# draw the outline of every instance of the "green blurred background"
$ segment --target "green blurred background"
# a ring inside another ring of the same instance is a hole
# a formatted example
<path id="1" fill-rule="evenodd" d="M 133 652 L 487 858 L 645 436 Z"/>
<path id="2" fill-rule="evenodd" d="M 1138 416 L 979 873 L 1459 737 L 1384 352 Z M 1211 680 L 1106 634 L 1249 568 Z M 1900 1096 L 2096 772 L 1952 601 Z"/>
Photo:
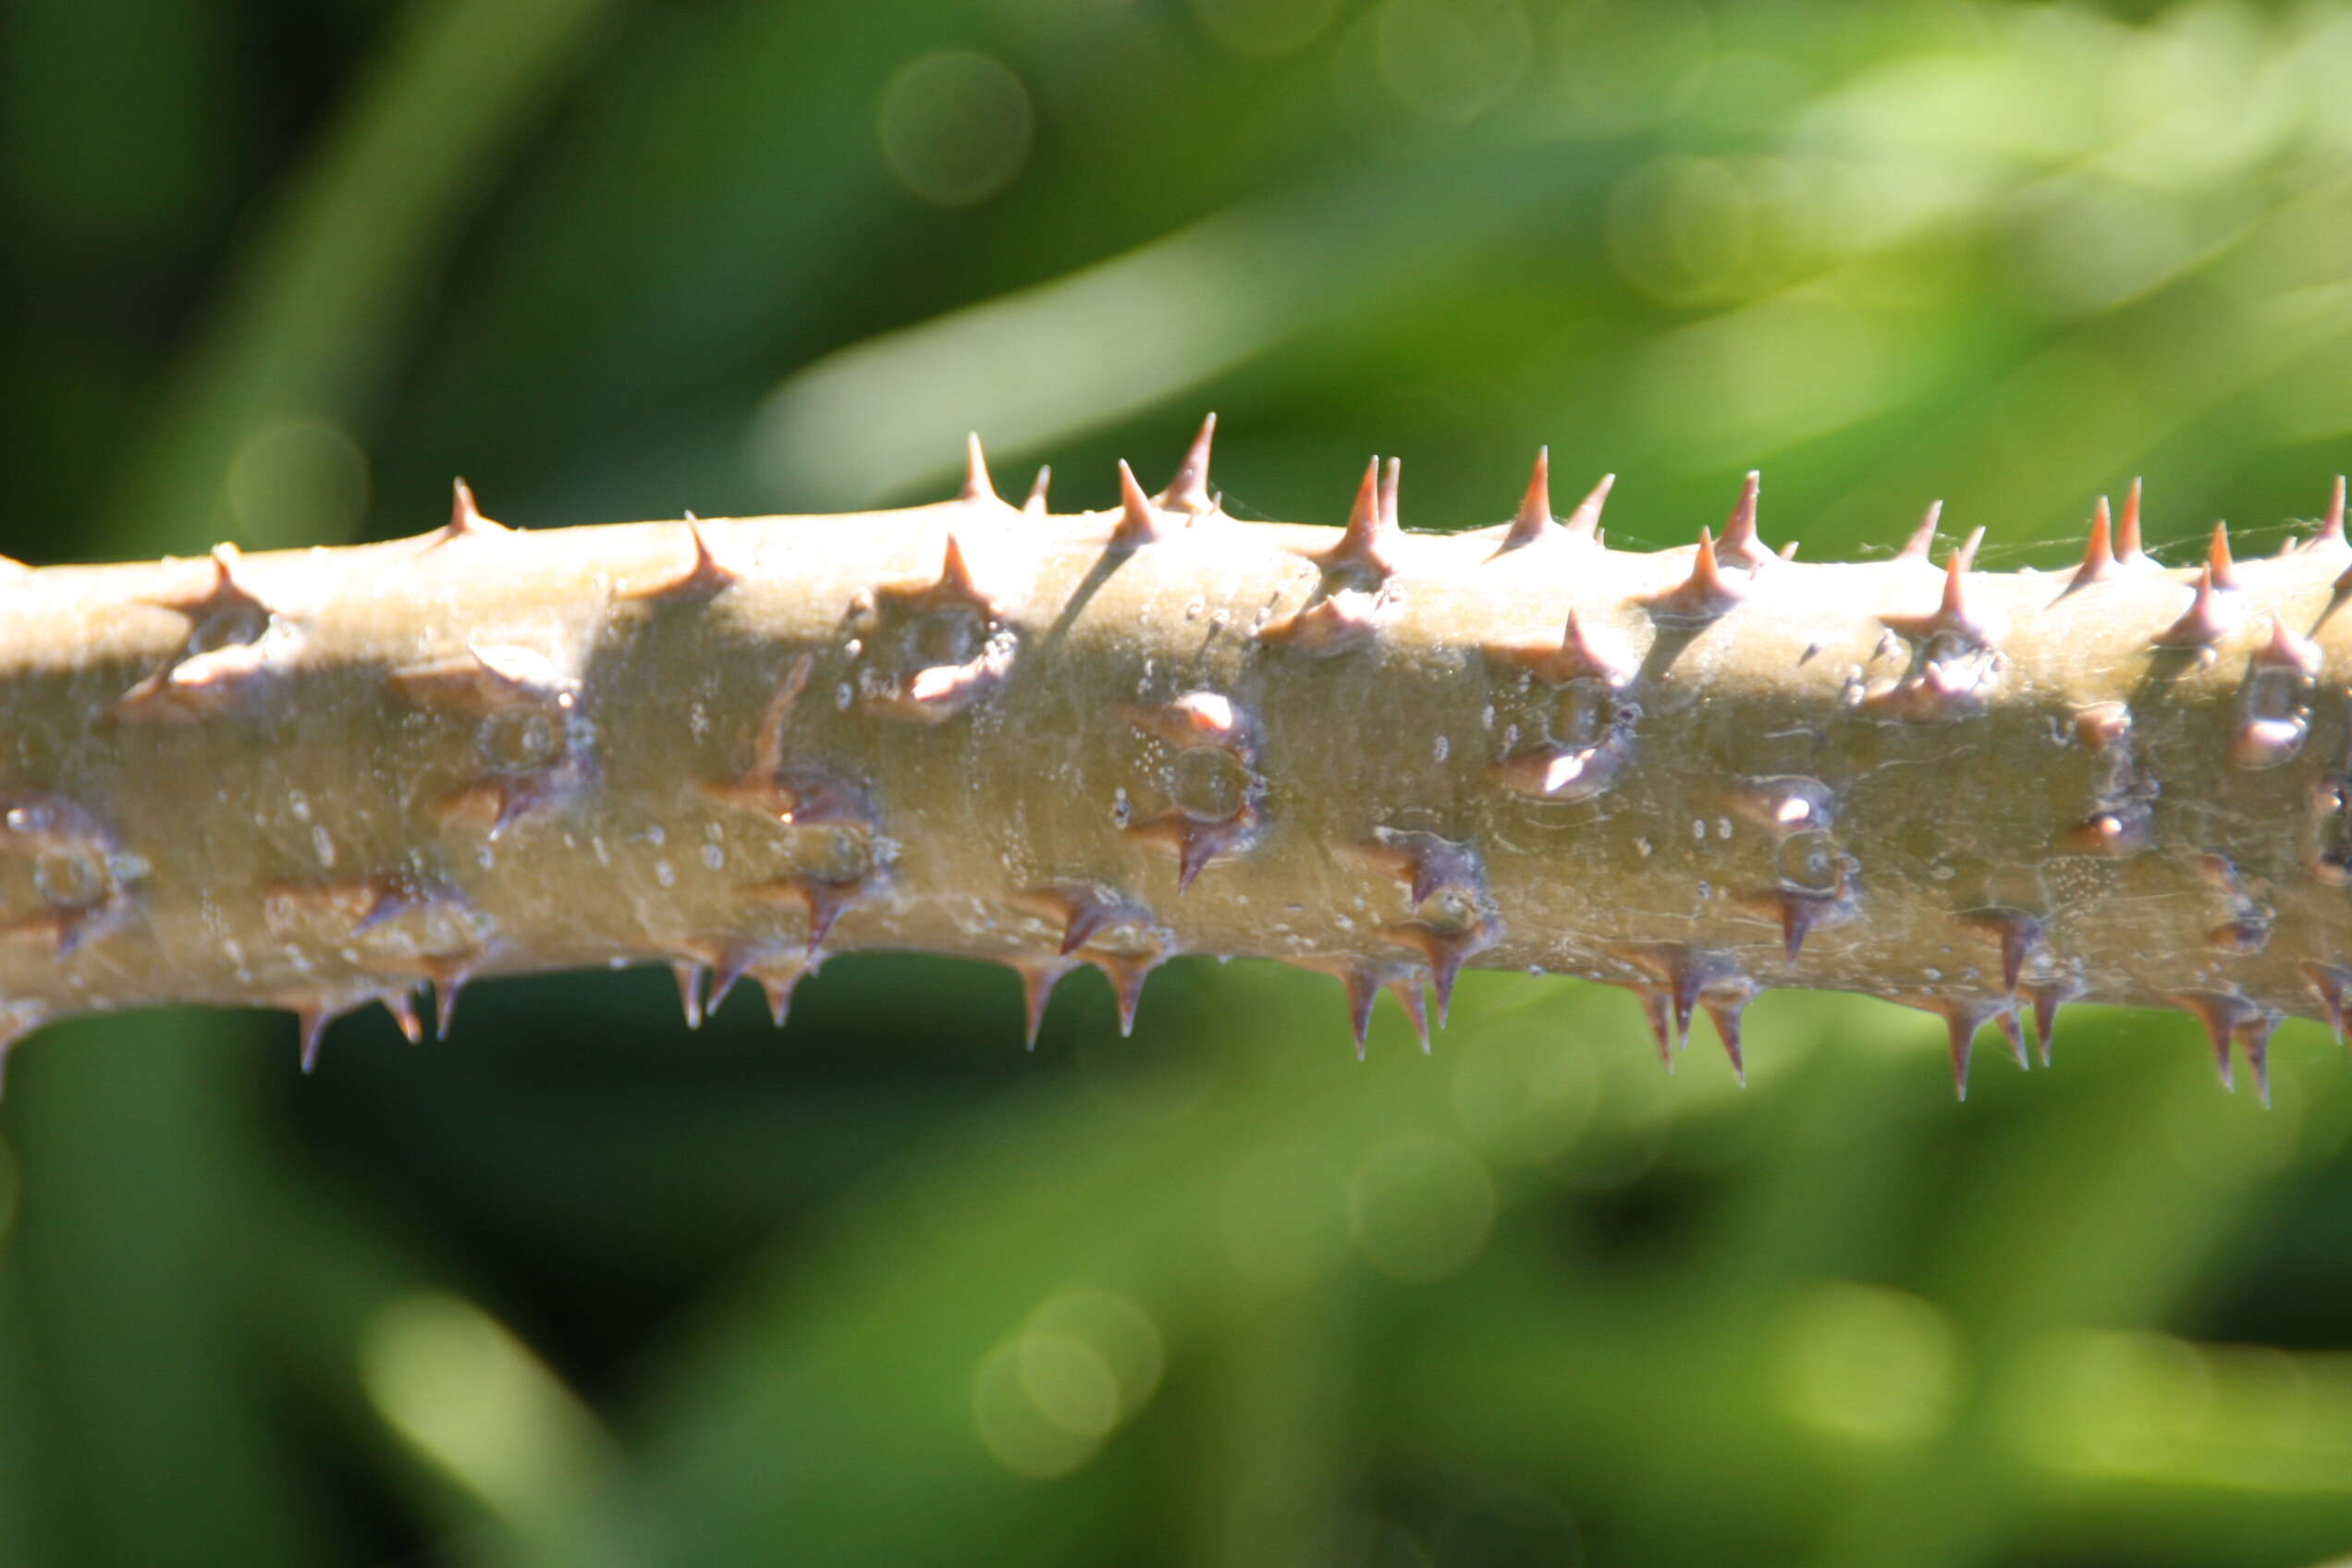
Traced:
<path id="1" fill-rule="evenodd" d="M 1132 1042 L 1091 971 L 1064 986 L 1029 1057 L 1009 972 L 879 955 L 829 962 L 779 1037 L 746 994 L 690 1036 L 660 969 L 478 987 L 449 1041 L 409 1048 L 379 1012 L 344 1021 L 307 1081 L 282 1015 L 161 1012 L 52 1027 L 19 1050 L 0 1119 L 0 1562 L 46 1563 L 2302 1564 L 2352 1546 L 2352 1069 L 2314 1025 L 2282 1034 L 2275 1110 L 2222 1092 L 2189 1019 L 2078 1009 L 2046 1074 L 1990 1053 L 1955 1108 L 1936 1020 L 1863 999 L 1774 993 L 1754 1007 L 1744 1093 L 1708 1041 L 1663 1075 L 1628 995 L 1562 980 L 1473 975 L 1427 1059 L 1385 1003 L 1359 1067 L 1332 980 L 1183 959 L 1155 977 Z M 2154 534 L 2177 545 L 2228 514 L 2260 549 L 2316 511 L 2352 444 L 2352 6 L 1518 0 L 913 0 L 865 6 L 696 0 L 11 0 L 0 9 L 8 551 L 37 561 L 337 542 L 434 526 L 459 472 L 510 524 L 856 507 L 945 495 L 974 425 L 1015 493 L 1050 459 L 1061 508 L 1107 504 L 1120 454 L 1158 484 L 1204 408 L 1223 415 L 1217 479 L 1235 514 L 1336 521 L 1366 451 L 1403 452 L 1408 524 L 1483 525 L 1505 516 L 1540 441 L 1571 495 L 1614 469 L 1613 539 L 1679 543 L 1764 464 L 1766 532 L 1819 558 L 1890 549 L 1935 495 L 1999 565 L 2064 561 L 2094 495 L 2147 474 Z"/>

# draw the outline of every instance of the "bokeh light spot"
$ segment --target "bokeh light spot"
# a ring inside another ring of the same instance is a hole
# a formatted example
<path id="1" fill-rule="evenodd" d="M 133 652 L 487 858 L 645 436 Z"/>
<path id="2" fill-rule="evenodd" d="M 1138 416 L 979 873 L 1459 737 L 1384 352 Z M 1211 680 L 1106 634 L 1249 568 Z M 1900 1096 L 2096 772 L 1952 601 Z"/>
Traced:
<path id="1" fill-rule="evenodd" d="M 997 194 L 1014 178 L 1030 153 L 1035 122 L 1029 95 L 1019 78 L 999 61 L 974 52 L 951 51 L 925 55 L 901 68 L 886 87 L 880 106 L 879 131 L 885 160 L 902 185 L 918 198 L 946 208 L 971 206 Z"/>
<path id="2" fill-rule="evenodd" d="M 1378 59 L 1383 79 L 1408 108 L 1431 120 L 1456 124 L 1473 121 L 1502 104 L 1520 80 L 1527 66 L 1531 44 L 1529 23 L 1517 0 L 1389 0 L 1378 19 Z"/>
<path id="3" fill-rule="evenodd" d="M 1157 1323 L 1141 1305 L 1125 1296 L 1099 1291 L 1084 1290 L 1066 1292 L 1049 1300 L 1034 1314 L 1029 1324 L 1033 1338 L 1054 1338 L 1084 1348 L 1109 1378 L 1109 1406 L 1106 1430 L 1134 1416 L 1155 1394 L 1165 1367 L 1165 1345 Z"/>
<path id="4" fill-rule="evenodd" d="M 1484 1251 L 1498 1204 L 1494 1184 L 1483 1162 L 1457 1142 L 1414 1135 L 1387 1144 L 1363 1159 L 1351 1182 L 1351 1207 L 1356 1243 L 1370 1265 L 1393 1278 L 1412 1283 L 1432 1283 L 1456 1273 Z"/>
<path id="5" fill-rule="evenodd" d="M 1946 1425 L 1958 1397 L 1961 1360 L 1956 1334 L 1942 1314 L 1922 1298 L 1880 1287 L 1841 1282 L 1819 1289 L 1801 1304 L 1788 1329 L 1784 1375 L 1785 1394 L 1795 1415 L 1814 1427 L 1836 1435 L 1880 1443 L 1913 1443 L 1931 1437 Z"/>
<path id="6" fill-rule="evenodd" d="M 973 1412 L 975 1428 L 983 1446 L 1007 1471 L 1032 1479 L 1050 1479 L 1069 1473 L 1085 1464 L 1100 1449 L 1101 1434 L 1074 1431 L 1051 1420 L 1039 1409 L 1029 1384 L 1027 1334 L 1018 1333 L 998 1343 L 981 1361 L 973 1384 Z"/>
<path id="7" fill-rule="evenodd" d="M 371 1318 L 361 1347 L 361 1375 L 367 1397 L 386 1423 L 418 1452 L 481 1498 L 495 1513 L 512 1518 L 559 1509 L 599 1478 L 588 1473 L 605 1446 L 591 1415 L 550 1367 L 506 1327 L 468 1301 L 439 1292 L 419 1292 L 394 1300 Z"/>
<path id="8" fill-rule="evenodd" d="M 1328 28 L 1339 10 L 1339 0 L 1192 0 L 1192 7 L 1202 28 L 1221 43 L 1242 54 L 1267 56 L 1294 52 L 1315 42 Z"/>

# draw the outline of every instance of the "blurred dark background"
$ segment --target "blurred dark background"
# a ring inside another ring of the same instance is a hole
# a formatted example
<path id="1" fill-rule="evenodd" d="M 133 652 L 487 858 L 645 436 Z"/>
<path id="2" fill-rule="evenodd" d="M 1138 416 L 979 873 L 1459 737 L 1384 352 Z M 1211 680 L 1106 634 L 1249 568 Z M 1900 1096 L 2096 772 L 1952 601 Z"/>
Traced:
<path id="1" fill-rule="evenodd" d="M 2191 1020 L 2079 1009 L 2047 1074 L 1989 1057 L 1955 1108 L 1935 1020 L 1868 1000 L 1775 993 L 1753 1009 L 1745 1092 L 1708 1045 L 1661 1074 L 1629 996 L 1560 980 L 1474 975 L 1427 1060 L 1384 1003 L 1366 1066 L 1352 1060 L 1334 981 L 1185 959 L 1155 977 L 1132 1042 L 1091 973 L 1065 986 L 1030 1057 L 1008 972 L 910 957 L 843 957 L 805 986 L 780 1036 L 746 994 L 690 1036 L 659 969 L 477 987 L 449 1041 L 409 1048 L 376 1012 L 337 1024 L 310 1081 L 282 1015 L 168 1012 L 52 1027 L 18 1051 L 0 1120 L 0 1562 L 182 1562 L 2281 1565 L 2352 1549 L 2352 1069 L 2315 1025 L 2282 1034 L 2275 1110 L 2222 1093 Z M 1410 525 L 1499 521 L 1543 441 L 1569 495 L 1613 469 L 1618 543 L 1681 542 L 1764 464 L 1766 532 L 1821 557 L 1890 549 L 1935 495 L 2001 565 L 2064 561 L 2095 496 L 2145 472 L 2157 537 L 2186 542 L 2225 514 L 2254 550 L 2316 511 L 2352 446 L 2352 6 L 1519 0 L 905 0 L 872 6 L 715 0 L 9 0 L 0 10 L 5 550 L 37 562 L 331 543 L 432 527 L 458 472 L 510 524 L 851 508 L 942 496 L 975 425 L 1012 490 L 1050 459 L 1060 508 L 1106 504 L 1118 455 L 1162 477 L 1204 408 L 1223 416 L 1216 477 L 1237 515 L 1337 521 L 1366 451 L 1403 452 Z"/>

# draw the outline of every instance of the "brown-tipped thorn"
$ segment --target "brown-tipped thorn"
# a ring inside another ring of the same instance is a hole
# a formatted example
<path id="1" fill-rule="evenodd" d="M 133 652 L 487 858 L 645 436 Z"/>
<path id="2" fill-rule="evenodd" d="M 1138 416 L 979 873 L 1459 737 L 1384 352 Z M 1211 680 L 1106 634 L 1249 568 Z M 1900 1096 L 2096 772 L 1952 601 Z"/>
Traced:
<path id="1" fill-rule="evenodd" d="M 1550 508 L 1548 447 L 1539 447 L 1521 504 L 1499 546 L 1500 550 L 1513 550 L 1535 544 L 1551 534 L 1557 524 Z"/>
<path id="2" fill-rule="evenodd" d="M 2282 617 L 2272 615 L 2271 634 L 2262 646 L 2249 655 L 2249 663 L 2254 666 L 2287 669 L 2307 680 L 2317 676 L 2324 657 L 2316 643 L 2297 636 L 2288 630 Z"/>
<path id="3" fill-rule="evenodd" d="M 994 486 L 980 437 L 975 431 L 967 435 L 965 472 L 957 500 L 965 505 L 999 507 L 1004 505 Z"/>
<path id="4" fill-rule="evenodd" d="M 1720 569 L 1716 548 L 1710 532 L 1702 526 L 1689 577 L 1675 587 L 1649 596 L 1644 602 L 1655 618 L 1672 621 L 1701 621 L 1715 619 L 1733 607 L 1744 595 L 1744 591 L 1732 583 Z"/>
<path id="5" fill-rule="evenodd" d="M 1572 537 L 1597 541 L 1603 509 L 1613 487 L 1615 473 L 1604 473 L 1582 499 L 1562 524 L 1563 531 Z"/>
<path id="6" fill-rule="evenodd" d="M 384 992 L 376 998 L 389 1015 L 406 1040 L 413 1046 L 423 1040 L 423 1026 L 410 991 L 404 990 Z"/>
<path id="7" fill-rule="evenodd" d="M 2001 999 L 1899 998 L 1906 1005 L 1938 1014 L 1945 1020 L 1956 1097 L 1964 1102 L 1967 1095 L 1967 1081 L 1975 1035 L 1985 1023 L 2002 1015 L 2014 1012 L 2015 1003 L 2005 998 Z M 2012 1034 L 2013 1043 L 2022 1037 Z M 2011 1031 L 2004 1025 L 2004 1035 Z"/>
<path id="8" fill-rule="evenodd" d="M 2081 981 L 2070 977 L 2059 981 L 2039 984 L 2027 988 L 2032 1000 L 2040 1066 L 2046 1069 L 2051 1065 L 2055 1032 L 2061 1008 L 2067 1002 L 2081 995 L 2086 988 Z"/>
<path id="9" fill-rule="evenodd" d="M 1403 882 L 1416 909 L 1438 892 L 1450 889 L 1475 902 L 1485 898 L 1488 887 L 1481 859 L 1475 846 L 1426 831 L 1380 828 L 1373 842 L 1360 846 L 1357 852 L 1369 865 Z"/>
<path id="10" fill-rule="evenodd" d="M 1386 482 L 1381 479 L 1379 458 L 1370 459 L 1341 538 L 1330 548 L 1309 557 L 1325 570 L 1327 587 L 1333 574 L 1357 579 L 1358 587 L 1386 580 L 1394 570 L 1388 554 L 1395 528 L 1392 508 L 1397 470 L 1391 459 Z"/>
<path id="11" fill-rule="evenodd" d="M 1184 458 L 1169 484 L 1152 499 L 1159 508 L 1195 519 L 1217 510 L 1217 503 L 1208 487 L 1211 450 L 1218 416 L 1212 411 L 1206 416 Z"/>
<path id="12" fill-rule="evenodd" d="M 2272 1106 L 2268 1057 L 2269 1045 L 2278 1021 L 2276 1016 L 2258 1009 L 2253 1016 L 2241 1022 L 2236 1032 L 2236 1036 L 2254 1076 L 2260 1104 L 2266 1110 Z"/>
<path id="13" fill-rule="evenodd" d="M 1942 595 L 1937 610 L 1925 615 L 1894 615 L 1880 617 L 1883 625 L 1902 635 L 1922 643 L 1942 634 L 1957 637 L 1977 647 L 1985 647 L 1996 639 L 2000 629 L 1971 614 L 1966 605 L 1966 581 L 1974 544 L 1981 534 L 1980 529 L 1962 549 L 1954 551 L 1947 561 Z"/>
<path id="14" fill-rule="evenodd" d="M 2205 1029 L 2223 1086 L 2234 1092 L 2235 1079 L 2231 1044 L 2248 1026 L 2264 1016 L 2255 1005 L 2236 994 L 2212 991 L 2175 992 L 2170 999 L 2197 1018 Z M 2262 1037 L 2267 1044 L 2267 1030 Z"/>
<path id="15" fill-rule="evenodd" d="M 2322 1005 L 2336 1044 L 2340 1047 L 2345 1045 L 2348 1010 L 2352 1010 L 2352 968 L 2303 960 L 2299 966 Z"/>
<path id="16" fill-rule="evenodd" d="M 1680 1039 L 1675 1031 L 1671 1001 L 1664 988 L 1649 983 L 1626 983 L 1624 987 L 1635 995 L 1642 1007 L 1644 1018 L 1653 1037 L 1661 1063 L 1670 1073 L 1673 1072 L 1675 1052 L 1680 1048 Z"/>
<path id="17" fill-rule="evenodd" d="M 1929 502 L 1920 522 L 1897 555 L 1896 559 L 1916 560 L 1924 564 L 1931 564 L 1931 550 L 1939 529 L 1943 502 L 1941 498 Z"/>
<path id="18" fill-rule="evenodd" d="M 2113 527 L 2108 500 L 2103 495 L 2097 501 L 2083 559 L 2065 589 L 2059 595 L 2060 599 L 2114 574 L 2117 565 L 2113 546 Z"/>
<path id="19" fill-rule="evenodd" d="M 299 1069 L 306 1074 L 314 1073 L 320 1057 L 325 1029 L 332 1015 L 323 1004 L 311 1004 L 296 1009 L 299 1041 Z"/>
<path id="20" fill-rule="evenodd" d="M 447 524 L 429 537 L 425 548 L 429 550 L 462 540 L 511 532 L 487 518 L 479 510 L 474 494 L 466 481 L 460 477 L 454 479 L 451 514 Z"/>
<path id="21" fill-rule="evenodd" d="M 2212 646 L 2228 631 L 2236 618 L 2226 611 L 2219 595 L 2211 564 L 2200 568 L 2191 604 L 2177 620 L 2151 640 L 2156 646 L 2176 649 L 2201 649 Z"/>
<path id="22" fill-rule="evenodd" d="M 2208 573 L 2214 587 L 2222 591 L 2233 591 L 2240 586 L 2235 572 L 2226 521 L 2216 522 L 2209 552 Z"/>
<path id="23" fill-rule="evenodd" d="M 1760 491 L 1760 471 L 1750 471 L 1745 477 L 1740 494 L 1727 518 L 1716 547 L 1719 556 L 1735 565 L 1753 570 L 1774 558 L 1761 544 L 1757 526 Z"/>
<path id="24" fill-rule="evenodd" d="M 703 986 L 705 971 L 701 962 L 687 958 L 671 961 L 670 968 L 676 982 L 686 1026 L 690 1030 L 699 1030 L 704 1020 Z"/>
<path id="25" fill-rule="evenodd" d="M 1053 992 L 1061 978 L 1078 967 L 1077 961 L 1060 955 L 1005 960 L 1020 979 L 1023 999 L 1024 1049 L 1034 1050 L 1040 1036 L 1043 1021 Z"/>
<path id="26" fill-rule="evenodd" d="M 1958 570 L 1963 573 L 1972 570 L 1986 530 L 1983 526 L 1978 526 L 1970 532 L 1954 555 L 1954 559 L 1958 563 Z"/>
<path id="27" fill-rule="evenodd" d="M 2030 1060 L 2021 1021 L 2014 1008 L 1994 1014 L 1994 1022 L 2010 1044 L 2014 1059 L 2021 1072 L 2030 1069 Z"/>
<path id="28" fill-rule="evenodd" d="M 1739 1084 L 1744 1088 L 1746 1084 L 1743 1052 L 1742 1013 L 1751 996 L 1745 992 L 1730 995 L 1704 991 L 1699 998 L 1699 1004 L 1712 1023 Z"/>
<path id="29" fill-rule="evenodd" d="M 1525 668 L 1550 684 L 1562 685 L 1579 679 L 1598 679 L 1613 690 L 1627 686 L 1638 669 L 1638 663 L 1611 639 L 1595 637 L 1583 626 L 1577 609 L 1569 609 L 1562 634 L 1557 643 L 1485 643 L 1480 651 L 1496 662 Z"/>
<path id="30" fill-rule="evenodd" d="M 2337 475 L 2334 482 L 2330 502 L 2319 533 L 2305 544 L 2304 549 L 2312 550 L 2343 546 L 2346 541 L 2346 483 L 2345 475 Z"/>
<path id="31" fill-rule="evenodd" d="M 2040 948 L 2043 939 L 2042 922 L 2027 912 L 2015 909 L 1995 908 L 1966 912 L 1955 917 L 1964 930 L 1997 947 L 2001 954 L 2003 991 L 2011 997 L 2018 996 L 2021 974 L 2027 962 Z"/>
<path id="32" fill-rule="evenodd" d="M 719 560 L 700 519 L 689 512 L 684 519 L 692 541 L 692 559 L 682 572 L 661 583 L 624 591 L 617 596 L 631 600 L 671 598 L 692 601 L 713 598 L 741 580 L 738 572 Z"/>
<path id="33" fill-rule="evenodd" d="M 1130 550 L 1147 545 L 1166 536 L 1169 531 L 1162 517 L 1141 488 L 1129 464 L 1123 459 L 1119 461 L 1121 512 L 1109 542 L 1112 549 Z"/>
<path id="34" fill-rule="evenodd" d="M 191 621 L 202 622 L 222 613 L 244 612 L 267 616 L 272 608 L 244 582 L 240 575 L 243 557 L 235 544 L 225 542 L 215 545 L 210 553 L 211 574 L 204 590 L 153 598 L 145 602 L 186 615 Z"/>
<path id="35" fill-rule="evenodd" d="M 1452 997 L 1461 971 L 1476 955 L 1501 940 L 1502 927 L 1501 922 L 1482 913 L 1474 924 L 1464 925 L 1418 920 L 1387 925 L 1379 934 L 1382 940 L 1416 950 L 1429 968 L 1439 1025 L 1448 1022 Z"/>
<path id="36" fill-rule="evenodd" d="M 2136 476 L 2128 488 L 2115 534 L 2114 557 L 2119 566 L 2129 568 L 2144 564 L 2148 559 L 2142 545 L 2141 519 L 2142 480 Z"/>
<path id="37" fill-rule="evenodd" d="M 795 989 L 802 981 L 816 972 L 820 965 L 818 962 L 794 962 L 783 969 L 769 963 L 752 970 L 752 977 L 761 987 L 774 1027 L 781 1030 L 787 1023 Z"/>
<path id="38" fill-rule="evenodd" d="M 1408 970 L 1388 981 L 1387 987 L 1405 1014 L 1425 1057 L 1431 1051 L 1430 1026 L 1422 974 L 1416 970 Z"/>

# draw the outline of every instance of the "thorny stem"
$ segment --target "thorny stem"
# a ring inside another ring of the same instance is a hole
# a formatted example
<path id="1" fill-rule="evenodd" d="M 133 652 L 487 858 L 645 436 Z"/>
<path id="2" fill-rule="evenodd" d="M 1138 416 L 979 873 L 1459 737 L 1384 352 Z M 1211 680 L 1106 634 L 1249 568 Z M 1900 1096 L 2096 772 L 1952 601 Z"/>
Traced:
<path id="1" fill-rule="evenodd" d="M 1668 1059 L 1703 1011 L 1737 1060 L 1739 1011 L 1762 986 L 1834 987 L 1891 998 L 1945 1016 L 1960 1084 L 1976 1030 L 1999 1023 L 2022 1057 L 2027 1011 L 2043 1045 L 2065 1000 L 2184 1007 L 2203 1019 L 2226 1073 L 2234 1041 L 2258 1072 L 2283 1014 L 2342 1015 L 2352 977 L 2352 620 L 2342 484 L 2320 533 L 2271 560 L 2233 560 L 2223 533 L 2194 570 L 2162 569 L 2139 550 L 2137 489 L 2117 525 L 2101 508 L 2081 566 L 2067 574 L 1973 570 L 1974 540 L 1933 563 L 1934 511 L 1896 557 L 1871 563 L 1796 563 L 1763 543 L 1753 475 L 1720 531 L 1656 554 L 1608 549 L 1599 527 L 1610 480 L 1556 521 L 1542 460 L 1512 522 L 1462 536 L 1402 533 L 1397 463 L 1368 468 L 1344 530 L 1231 521 L 1209 488 L 1207 427 L 1168 489 L 1148 496 L 1125 469 L 1117 509 L 1065 516 L 999 500 L 978 448 L 956 499 L 893 512 L 512 531 L 484 520 L 460 483 L 451 522 L 427 536 L 348 548 L 13 571 L 0 585 L 0 1016 L 9 1040 L 61 1014 L 171 1002 L 283 1005 L 300 1016 L 306 1064 L 326 1020 L 375 999 L 417 1035 L 416 991 L 435 986 L 440 1025 L 472 976 L 654 960 L 675 966 L 691 1023 L 741 979 L 763 986 L 780 1021 L 795 983 L 835 951 L 905 948 L 999 961 L 1023 975 L 1032 1037 L 1050 987 L 1081 963 L 1107 974 L 1128 1023 L 1150 971 L 1180 951 L 1274 957 L 1342 980 L 1358 1039 L 1382 989 L 1425 1031 L 1465 965 L 1570 973 L 1635 989 Z"/>

